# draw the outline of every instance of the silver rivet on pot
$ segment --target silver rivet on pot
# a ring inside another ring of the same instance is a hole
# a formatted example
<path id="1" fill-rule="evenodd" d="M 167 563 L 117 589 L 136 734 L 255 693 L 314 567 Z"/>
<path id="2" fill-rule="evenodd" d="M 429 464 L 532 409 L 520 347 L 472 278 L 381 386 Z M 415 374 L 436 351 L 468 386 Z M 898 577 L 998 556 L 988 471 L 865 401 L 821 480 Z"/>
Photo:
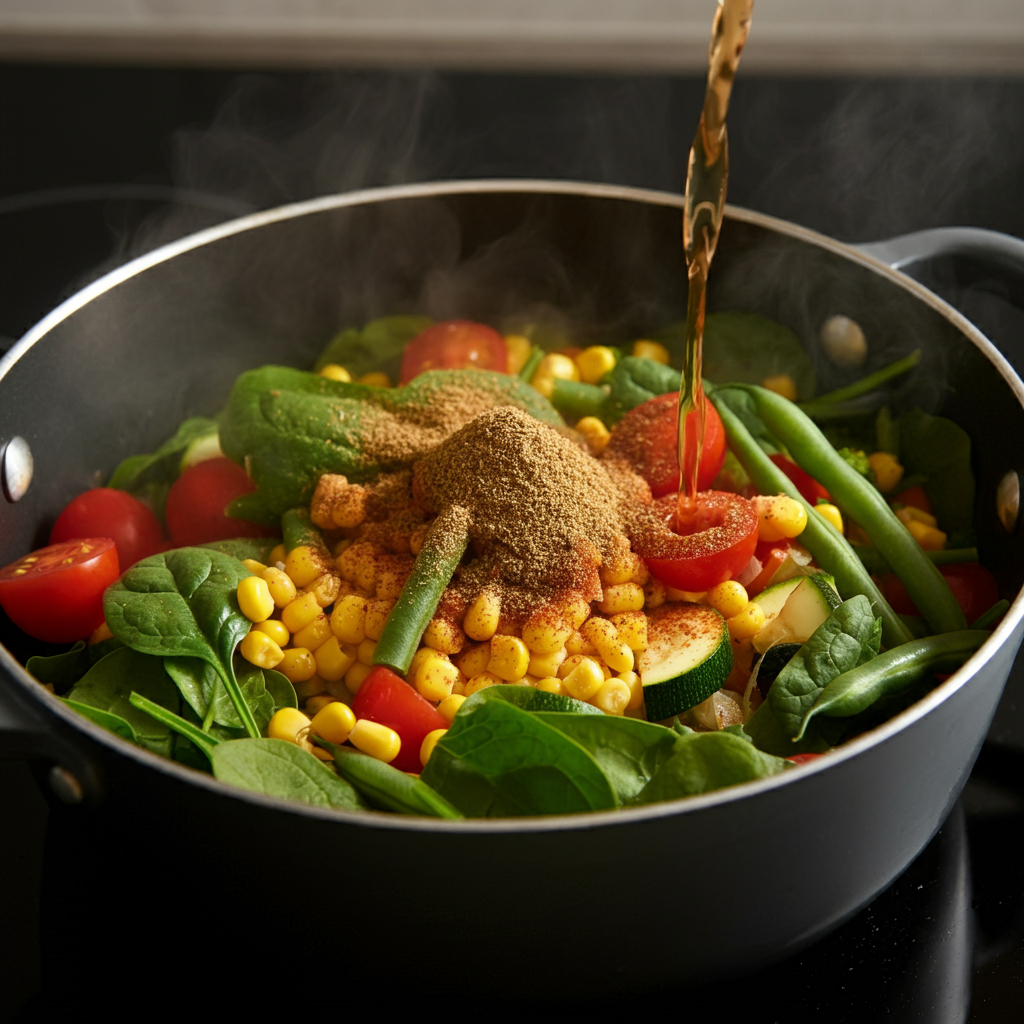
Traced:
<path id="1" fill-rule="evenodd" d="M 21 436 L 15 436 L 4 446 L 0 455 L 0 476 L 4 495 L 9 502 L 17 502 L 25 495 L 31 482 L 33 474 L 33 457 L 28 444 Z"/>
<path id="2" fill-rule="evenodd" d="M 50 787 L 54 794 L 63 802 L 70 805 L 80 804 L 84 798 L 84 789 L 77 777 L 69 770 L 59 765 L 54 765 L 50 770 L 48 777 Z"/>
<path id="3" fill-rule="evenodd" d="M 1008 533 L 1012 533 L 1017 525 L 1020 508 L 1020 481 L 1018 473 L 1014 470 L 1010 470 L 1003 476 L 998 485 L 996 497 L 996 508 L 998 516 L 1003 526 Z"/>

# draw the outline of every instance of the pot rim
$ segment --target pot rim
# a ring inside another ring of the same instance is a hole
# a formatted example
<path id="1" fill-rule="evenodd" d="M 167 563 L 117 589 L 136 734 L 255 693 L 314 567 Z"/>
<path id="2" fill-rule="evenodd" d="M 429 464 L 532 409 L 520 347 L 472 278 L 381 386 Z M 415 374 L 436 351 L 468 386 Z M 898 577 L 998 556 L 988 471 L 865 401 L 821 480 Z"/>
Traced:
<path id="1" fill-rule="evenodd" d="M 82 731 L 119 754 L 220 795 L 280 810 L 362 827 L 420 831 L 502 832 L 587 830 L 698 812 L 757 796 L 856 759 L 929 714 L 982 670 L 995 652 L 1017 632 L 1024 615 L 1024 587 L 990 637 L 962 667 L 904 712 L 821 758 L 778 775 L 703 794 L 633 808 L 568 815 L 498 819 L 439 820 L 368 811 L 349 812 L 315 807 L 246 791 L 135 746 L 72 711 L 38 684 L 4 647 L 0 646 L 0 663 L 23 688 L 28 701 L 39 701 L 74 731 Z M 149 268 L 203 245 L 274 223 L 332 210 L 393 200 L 471 194 L 534 193 L 613 199 L 683 209 L 684 197 L 671 193 L 609 184 L 537 179 L 483 179 L 423 183 L 375 188 L 324 196 L 272 208 L 218 224 L 150 251 L 105 274 L 63 302 L 28 331 L 0 360 L 0 382 L 14 363 L 53 328 L 95 298 Z M 961 313 L 913 279 L 861 250 L 790 222 L 727 204 L 726 217 L 783 234 L 846 258 L 894 282 L 946 318 L 991 361 L 1024 407 L 1024 384 L 992 342 Z"/>

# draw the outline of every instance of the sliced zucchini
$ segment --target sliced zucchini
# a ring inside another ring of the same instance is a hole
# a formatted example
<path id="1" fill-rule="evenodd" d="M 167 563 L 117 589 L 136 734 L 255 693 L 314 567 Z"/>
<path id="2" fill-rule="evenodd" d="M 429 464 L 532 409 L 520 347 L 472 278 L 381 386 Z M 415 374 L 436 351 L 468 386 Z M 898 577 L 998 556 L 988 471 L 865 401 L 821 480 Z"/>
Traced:
<path id="1" fill-rule="evenodd" d="M 219 442 L 219 434 L 215 429 L 212 433 L 204 435 L 195 439 L 189 443 L 182 456 L 179 467 L 179 473 L 202 461 L 223 455 Z"/>
<path id="2" fill-rule="evenodd" d="M 833 577 L 826 573 L 819 572 L 809 575 L 795 577 L 767 588 L 753 600 L 765 611 L 766 623 L 753 638 L 752 645 L 759 654 L 780 643 L 804 643 L 841 602 L 836 590 Z"/>
<path id="3" fill-rule="evenodd" d="M 671 602 L 648 613 L 647 649 L 638 654 L 637 667 L 641 681 L 648 721 L 658 721 L 669 718 L 704 701 L 722 686 L 732 670 L 733 661 L 730 637 L 725 621 L 721 614 L 709 606 L 686 602 Z"/>

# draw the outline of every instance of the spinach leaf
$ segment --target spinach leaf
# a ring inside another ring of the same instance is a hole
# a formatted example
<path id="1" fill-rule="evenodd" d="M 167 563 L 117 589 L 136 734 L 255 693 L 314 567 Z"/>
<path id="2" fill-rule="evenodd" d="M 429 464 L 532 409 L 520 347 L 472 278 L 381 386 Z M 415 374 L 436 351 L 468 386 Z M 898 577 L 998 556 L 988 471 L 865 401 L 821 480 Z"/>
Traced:
<path id="1" fill-rule="evenodd" d="M 225 737 L 213 735 L 215 727 L 208 732 L 205 732 L 188 719 L 162 706 L 133 690 L 128 697 L 132 707 L 144 713 L 176 734 L 178 738 L 184 738 L 188 740 L 212 762 L 212 750 L 222 738 L 239 738 L 235 736 Z M 183 709 L 186 713 L 190 710 L 186 705 Z"/>
<path id="2" fill-rule="evenodd" d="M 129 722 L 118 714 L 64 697 L 62 698 L 63 703 L 96 724 L 119 736 L 133 743 L 140 744 L 135 730 Z"/>
<path id="3" fill-rule="evenodd" d="M 128 456 L 116 468 L 108 484 L 109 487 L 132 491 L 146 484 L 174 482 L 178 475 L 182 456 L 193 441 L 218 433 L 216 420 L 200 417 L 194 417 L 185 420 L 172 438 L 165 442 L 153 453 Z"/>
<path id="4" fill-rule="evenodd" d="M 659 395 L 679 390 L 679 371 L 647 358 L 628 356 L 622 358 L 604 379 L 609 389 L 602 408 L 602 417 L 608 425 L 613 425 L 629 410 Z"/>
<path id="5" fill-rule="evenodd" d="M 85 641 L 78 641 L 71 649 L 60 654 L 49 656 L 31 656 L 26 663 L 26 670 L 41 683 L 52 685 L 57 694 L 63 693 L 86 673 L 92 664 Z"/>
<path id="6" fill-rule="evenodd" d="M 380 760 L 346 747 L 332 744 L 317 737 L 313 740 L 320 746 L 332 753 L 338 773 L 350 783 L 375 808 L 396 813 L 453 819 L 463 817 L 456 809 L 421 779 L 409 775 Z"/>
<path id="7" fill-rule="evenodd" d="M 253 559 L 264 564 L 269 564 L 269 556 L 274 547 L 280 543 L 280 538 L 244 538 L 239 538 L 208 543 L 200 546 L 204 548 L 217 551 L 241 561 L 245 559 Z"/>
<path id="8" fill-rule="evenodd" d="M 175 686 L 164 670 L 162 661 L 124 646 L 111 652 L 95 664 L 67 694 L 67 702 L 72 706 L 85 705 L 117 718 L 131 730 L 131 738 L 141 746 L 164 756 L 170 756 L 172 737 L 169 728 L 132 705 L 129 699 L 132 691 L 138 691 L 162 707 L 176 712 L 180 702 Z M 111 722 L 116 733 L 125 736 L 124 728 L 118 722 Z M 97 716 L 89 715 L 100 724 L 108 725 Z"/>
<path id="9" fill-rule="evenodd" d="M 209 663 L 196 658 L 169 657 L 164 659 L 165 669 L 177 686 L 182 696 L 203 722 L 211 721 L 229 728 L 245 728 L 219 675 Z M 264 671 L 257 666 L 243 662 L 237 675 L 240 691 L 262 735 L 278 705 L 274 696 L 267 690 Z M 295 691 L 287 679 L 281 676 L 290 691 L 292 703 L 279 706 L 295 706 Z M 284 689 L 275 684 L 279 692 Z"/>
<path id="10" fill-rule="evenodd" d="M 543 814 L 563 814 L 615 808 L 619 804 L 612 786 L 593 757 L 574 740 L 507 701 L 491 699 L 470 706 L 467 700 L 444 737 L 438 742 L 421 776 L 424 781 L 468 817 L 504 817 Z"/>
<path id="11" fill-rule="evenodd" d="M 283 740 L 264 738 L 247 738 L 218 743 L 212 754 L 213 775 L 221 781 L 254 792 L 282 799 L 299 801 L 313 806 L 349 810 L 365 809 L 366 805 L 350 784 L 337 776 L 309 752 L 294 744 Z"/>
<path id="12" fill-rule="evenodd" d="M 882 624 L 875 616 L 865 595 L 857 595 L 840 604 L 793 657 L 773 682 L 767 698 L 746 724 L 745 730 L 760 750 L 783 757 L 805 752 L 822 752 L 834 744 L 843 727 L 836 721 L 818 720 L 808 727 L 801 741 L 792 742 L 800 731 L 802 720 L 821 692 L 835 677 L 875 657 L 879 651 Z"/>
<path id="13" fill-rule="evenodd" d="M 429 317 L 418 315 L 393 315 L 369 321 L 361 331 L 351 328 L 342 331 L 330 341 L 314 366 L 314 372 L 318 372 L 326 365 L 332 363 L 342 365 L 354 379 L 370 371 L 384 371 L 396 382 L 400 375 L 401 359 L 406 343 L 435 322 Z"/>
<path id="14" fill-rule="evenodd" d="M 650 781 L 631 801 L 635 804 L 658 802 L 711 791 L 776 774 L 788 767 L 784 760 L 758 750 L 741 728 L 737 731 L 730 729 L 718 732 L 674 734 L 670 756 L 662 758 Z"/>
<path id="15" fill-rule="evenodd" d="M 128 646 L 143 653 L 167 657 L 190 657 L 204 659 L 219 675 L 249 736 L 257 737 L 260 733 L 236 681 L 231 658 L 235 647 L 252 625 L 239 609 L 236 594 L 238 583 L 250 574 L 238 560 L 210 549 L 182 548 L 142 560 L 130 568 L 104 595 L 104 611 L 110 631 Z"/>
<path id="16" fill-rule="evenodd" d="M 970 463 L 971 453 L 971 439 L 960 426 L 943 417 L 929 415 L 918 408 L 904 412 L 899 419 L 899 459 L 907 475 L 922 475 L 926 478 L 924 486 L 934 514 L 945 531 L 970 527 L 973 519 L 975 483 Z"/>

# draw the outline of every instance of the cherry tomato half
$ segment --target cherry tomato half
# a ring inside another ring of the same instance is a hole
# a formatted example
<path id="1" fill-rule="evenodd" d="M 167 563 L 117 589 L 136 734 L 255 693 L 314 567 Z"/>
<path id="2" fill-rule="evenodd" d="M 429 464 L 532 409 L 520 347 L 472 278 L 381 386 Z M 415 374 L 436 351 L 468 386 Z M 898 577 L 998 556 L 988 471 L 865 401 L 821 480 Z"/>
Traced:
<path id="1" fill-rule="evenodd" d="M 678 391 L 655 397 L 630 410 L 613 428 L 605 454 L 623 459 L 649 483 L 653 497 L 678 492 L 680 484 L 678 456 L 677 421 Z M 725 459 L 726 441 L 724 428 L 716 410 L 710 402 L 706 402 L 705 434 L 700 457 L 697 482 L 698 490 L 708 489 L 718 474 Z M 699 415 L 695 410 L 687 415 L 687 431 L 697 431 Z"/>
<path id="2" fill-rule="evenodd" d="M 437 729 L 447 729 L 450 724 L 434 707 L 411 686 L 386 667 L 377 666 L 366 677 L 352 701 L 352 709 L 357 718 L 365 718 L 393 729 L 401 739 L 401 749 L 391 764 L 402 771 L 419 773 L 423 766 L 420 760 L 420 748 L 427 733 Z"/>
<path id="3" fill-rule="evenodd" d="M 240 466 L 225 457 L 217 457 L 201 461 L 183 471 L 170 489 L 165 508 L 165 516 L 169 533 L 175 546 L 189 546 L 242 537 L 276 536 L 277 531 L 246 520 L 227 516 L 224 509 L 236 498 L 255 489 L 255 485 Z"/>
<path id="4" fill-rule="evenodd" d="M 68 643 L 88 637 L 104 620 L 103 591 L 120 576 L 117 549 L 113 540 L 104 537 L 80 539 L 58 543 L 35 551 L 0 570 L 0 604 L 13 622 L 33 638 L 52 643 Z"/>
<path id="5" fill-rule="evenodd" d="M 979 563 L 966 562 L 940 566 L 940 571 L 969 624 L 975 621 L 998 601 L 999 595 L 997 583 L 991 573 Z M 879 588 L 890 605 L 897 614 L 919 616 L 920 612 L 910 597 L 902 581 L 894 574 L 888 574 L 879 580 Z"/>
<path id="6" fill-rule="evenodd" d="M 49 539 L 52 544 L 74 539 L 94 537 L 109 537 L 115 542 L 122 572 L 138 561 L 164 549 L 166 545 L 160 525 L 152 510 L 136 498 L 124 491 L 112 488 L 95 488 L 76 497 L 63 510 L 52 528 Z"/>
<path id="7" fill-rule="evenodd" d="M 466 320 L 449 320 L 432 325 L 410 341 L 404 350 L 400 378 L 402 383 L 407 383 L 419 374 L 432 369 L 464 369 L 473 368 L 508 373 L 507 349 L 501 335 L 488 325 Z"/>
<path id="8" fill-rule="evenodd" d="M 831 502 L 831 497 L 829 491 L 799 466 L 783 455 L 776 454 L 769 457 L 772 462 L 783 471 L 796 487 L 800 494 L 812 507 L 821 499 Z"/>
<path id="9" fill-rule="evenodd" d="M 653 575 L 668 586 L 694 592 L 704 591 L 737 575 L 750 561 L 758 541 L 758 516 L 752 504 L 741 496 L 730 492 L 706 491 L 699 493 L 684 518 L 678 515 L 676 495 L 668 495 L 656 502 L 654 507 L 665 526 L 664 530 L 634 539 L 634 545 Z"/>

